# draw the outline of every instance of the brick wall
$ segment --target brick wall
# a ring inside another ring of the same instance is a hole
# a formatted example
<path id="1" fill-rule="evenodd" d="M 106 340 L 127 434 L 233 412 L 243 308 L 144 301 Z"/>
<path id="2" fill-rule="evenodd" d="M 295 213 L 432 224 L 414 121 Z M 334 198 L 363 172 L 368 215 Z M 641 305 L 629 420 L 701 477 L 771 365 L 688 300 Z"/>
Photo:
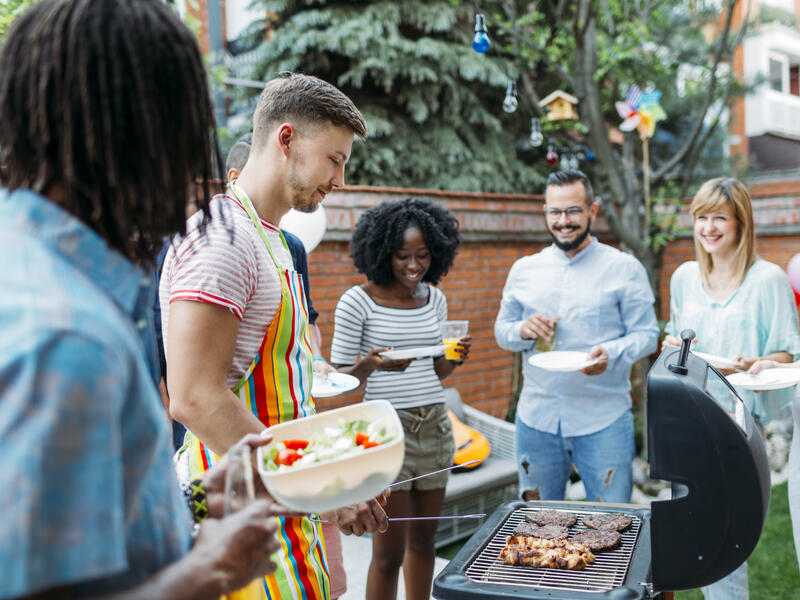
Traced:
<path id="1" fill-rule="evenodd" d="M 509 268 L 518 257 L 540 250 L 542 243 L 498 242 L 465 242 L 460 249 L 454 267 L 439 286 L 447 296 L 449 315 L 454 319 L 469 319 L 473 342 L 470 358 L 446 380 L 445 385 L 457 387 L 464 400 L 480 409 L 498 416 L 504 416 L 508 408 L 511 391 L 512 369 L 512 354 L 500 349 L 493 339 L 493 324 L 499 305 L 500 296 Z M 328 356 L 333 328 L 333 312 L 340 295 L 346 288 L 365 282 L 364 276 L 356 273 L 349 258 L 347 242 L 324 242 L 310 255 L 309 265 L 312 300 L 320 315 L 317 323 L 322 332 L 324 353 Z"/>
<path id="2" fill-rule="evenodd" d="M 800 252 L 800 180 L 789 180 L 787 181 L 767 181 L 755 182 L 750 185 L 754 210 L 757 240 L 756 249 L 759 256 L 776 264 L 785 269 L 791 257 Z M 668 319 L 669 305 L 669 280 L 673 272 L 683 261 L 694 260 L 694 247 L 690 232 L 691 224 L 687 201 L 682 210 L 681 223 L 686 232 L 669 245 L 664 254 L 660 282 L 661 307 L 658 313 L 660 319 Z"/>
<path id="3" fill-rule="evenodd" d="M 366 208 L 382 201 L 410 197 L 426 197 L 447 206 L 460 220 L 464 240 L 453 268 L 440 285 L 447 296 L 450 317 L 469 320 L 473 343 L 470 359 L 445 381 L 445 386 L 456 386 L 464 401 L 497 416 L 504 416 L 508 408 L 511 394 L 513 355 L 496 346 L 493 334 L 493 325 L 508 270 L 517 258 L 536 252 L 550 241 L 544 227 L 541 196 L 525 195 L 478 194 L 363 187 L 359 186 L 332 193 L 326 200 L 328 227 L 324 240 L 309 257 L 311 296 L 320 315 L 318 323 L 323 335 L 323 351 L 328 356 L 333 328 L 333 312 L 340 295 L 349 287 L 363 282 L 364 278 L 355 271 L 348 253 L 348 241 L 355 221 Z M 762 257 L 785 267 L 789 259 L 800 250 L 800 196 L 775 197 L 772 190 L 764 188 L 754 200 L 759 227 L 758 252 Z M 668 279 L 678 265 L 693 258 L 693 245 L 688 233 L 689 217 L 682 215 L 687 234 L 672 243 L 665 252 L 661 283 L 661 294 L 664 306 L 659 312 L 661 319 L 668 315 Z M 602 241 L 615 244 L 604 221 L 599 219 L 593 231 Z"/>

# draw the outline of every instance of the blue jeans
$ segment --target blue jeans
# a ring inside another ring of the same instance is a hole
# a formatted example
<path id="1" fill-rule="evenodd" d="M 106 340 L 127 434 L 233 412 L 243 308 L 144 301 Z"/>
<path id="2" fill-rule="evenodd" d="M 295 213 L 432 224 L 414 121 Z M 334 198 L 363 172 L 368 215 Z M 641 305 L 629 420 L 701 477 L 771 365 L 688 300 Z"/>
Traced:
<path id="1" fill-rule="evenodd" d="M 556 434 L 546 433 L 529 427 L 517 418 L 515 439 L 519 482 L 521 494 L 530 491 L 530 499 L 553 500 L 563 500 L 567 482 L 573 462 L 577 468 L 585 487 L 587 501 L 596 501 L 626 503 L 630 501 L 633 483 L 632 466 L 635 450 L 633 435 L 633 419 L 631 411 L 626 411 L 622 416 L 606 428 L 592 434 L 563 438 L 560 427 Z"/>
<path id="2" fill-rule="evenodd" d="M 749 596 L 747 563 L 745 562 L 732 573 L 720 580 L 708 586 L 700 588 L 706 600 L 748 600 Z"/>

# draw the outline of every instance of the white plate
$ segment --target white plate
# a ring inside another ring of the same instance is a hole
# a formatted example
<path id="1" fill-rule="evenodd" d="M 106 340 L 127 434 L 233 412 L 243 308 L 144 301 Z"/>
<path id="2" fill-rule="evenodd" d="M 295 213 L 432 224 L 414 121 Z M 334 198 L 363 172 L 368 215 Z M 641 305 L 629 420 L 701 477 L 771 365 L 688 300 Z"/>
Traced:
<path id="1" fill-rule="evenodd" d="M 747 373 L 736 373 L 732 374 L 727 377 L 731 384 L 748 390 L 761 391 L 775 390 L 794 386 L 795 384 L 800 383 L 800 369 L 794 368 L 772 368 L 761 371 L 755 375 Z"/>
<path id="2" fill-rule="evenodd" d="M 396 412 L 388 401 L 377 400 L 352 405 L 275 425 L 266 430 L 274 436 L 270 445 L 257 447 L 257 465 L 258 471 L 267 489 L 276 500 L 288 507 L 302 512 L 321 513 L 345 506 L 356 504 L 375 497 L 396 479 L 402 465 L 404 456 L 404 434 L 402 425 Z M 284 471 L 269 471 L 265 468 L 264 455 L 275 444 L 288 439 L 307 439 L 314 432 L 352 419 L 363 419 L 369 422 L 381 419 L 396 439 L 358 454 L 307 465 L 299 465 Z"/>
<path id="3" fill-rule="evenodd" d="M 588 352 L 570 351 L 550 351 L 535 354 L 528 359 L 530 365 L 536 367 L 552 371 L 578 371 L 588 366 L 590 366 L 598 362 L 598 358 L 588 359 Z"/>
<path id="4" fill-rule="evenodd" d="M 730 359 L 720 356 L 691 350 L 692 353 L 704 360 L 718 369 L 723 368 L 723 369 L 734 368 L 736 363 Z"/>
<path id="5" fill-rule="evenodd" d="M 416 359 L 428 357 L 437 357 L 443 355 L 447 347 L 443 345 L 436 345 L 434 346 L 429 346 L 398 350 L 393 350 L 381 352 L 380 355 L 384 358 L 393 360 L 412 359 Z"/>
<path id="6" fill-rule="evenodd" d="M 357 377 L 343 373 L 333 372 L 328 374 L 327 379 L 320 377 L 315 374 L 312 386 L 311 393 L 312 397 L 324 398 L 336 396 L 355 389 L 360 385 L 360 381 Z"/>

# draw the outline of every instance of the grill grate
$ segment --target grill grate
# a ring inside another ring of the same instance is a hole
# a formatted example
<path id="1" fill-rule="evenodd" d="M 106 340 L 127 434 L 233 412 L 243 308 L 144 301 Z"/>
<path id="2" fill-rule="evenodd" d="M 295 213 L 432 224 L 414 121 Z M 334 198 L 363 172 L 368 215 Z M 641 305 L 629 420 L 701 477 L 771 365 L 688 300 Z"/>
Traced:
<path id="1" fill-rule="evenodd" d="M 634 514 L 627 513 L 633 520 L 631 528 L 622 534 L 622 544 L 614 550 L 595 553 L 596 562 L 583 569 L 574 571 L 557 569 L 505 565 L 498 557 L 506 542 L 506 536 L 511 535 L 516 526 L 524 520 L 525 514 L 532 514 L 547 509 L 529 508 L 521 508 L 512 512 L 491 540 L 468 565 L 464 573 L 473 582 L 520 586 L 528 586 L 541 589 L 594 592 L 606 592 L 624 584 L 641 524 L 640 518 Z M 594 511 L 562 510 L 579 516 L 579 522 L 570 529 L 570 537 L 579 532 L 588 530 L 583 524 L 583 517 L 610 511 Z"/>

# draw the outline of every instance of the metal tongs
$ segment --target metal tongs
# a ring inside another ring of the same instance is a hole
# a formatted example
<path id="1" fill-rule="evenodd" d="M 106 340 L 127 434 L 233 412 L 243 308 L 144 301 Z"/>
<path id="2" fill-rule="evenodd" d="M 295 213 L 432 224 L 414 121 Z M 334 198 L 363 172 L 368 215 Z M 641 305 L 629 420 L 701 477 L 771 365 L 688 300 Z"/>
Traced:
<path id="1" fill-rule="evenodd" d="M 486 513 L 475 513 L 477 514 L 457 515 L 421 516 L 417 517 L 406 517 L 388 518 L 389 522 L 398 521 L 433 520 L 456 519 L 469 519 L 482 518 L 486 517 Z M 455 465 L 442 469 L 393 483 L 388 486 L 389 488 L 447 471 L 457 468 L 462 468 L 470 466 L 480 462 L 479 460 L 474 460 L 461 464 Z M 328 521 L 321 519 L 311 518 L 310 521 L 323 523 Z"/>
<path id="2" fill-rule="evenodd" d="M 452 466 L 425 474 L 417 476 L 404 480 L 392 483 L 388 486 L 389 488 L 406 483 L 427 477 L 447 471 L 457 468 L 465 468 L 480 462 L 480 460 L 473 460 L 462 464 Z"/>

